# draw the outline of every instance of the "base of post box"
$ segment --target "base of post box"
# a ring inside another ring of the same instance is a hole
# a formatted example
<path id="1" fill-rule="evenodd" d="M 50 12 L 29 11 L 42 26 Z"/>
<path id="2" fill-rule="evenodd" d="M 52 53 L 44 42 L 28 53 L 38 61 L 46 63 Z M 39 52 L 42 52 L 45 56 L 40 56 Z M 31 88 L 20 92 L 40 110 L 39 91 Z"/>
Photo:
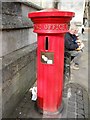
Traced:
<path id="1" fill-rule="evenodd" d="M 57 115 L 62 113 L 64 108 L 64 102 L 62 101 L 61 105 L 58 109 L 58 110 L 54 112 L 50 112 L 42 110 L 42 109 L 37 106 L 37 102 L 36 101 L 35 108 L 40 114 L 51 116 L 56 115 Z"/>

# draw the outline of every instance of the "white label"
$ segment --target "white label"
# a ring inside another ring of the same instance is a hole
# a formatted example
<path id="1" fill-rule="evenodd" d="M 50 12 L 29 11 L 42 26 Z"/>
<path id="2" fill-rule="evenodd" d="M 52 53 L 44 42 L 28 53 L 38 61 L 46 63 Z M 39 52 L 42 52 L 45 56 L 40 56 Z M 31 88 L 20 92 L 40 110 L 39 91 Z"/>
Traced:
<path id="1" fill-rule="evenodd" d="M 48 60 L 47 63 L 48 64 L 53 64 L 52 60 Z"/>

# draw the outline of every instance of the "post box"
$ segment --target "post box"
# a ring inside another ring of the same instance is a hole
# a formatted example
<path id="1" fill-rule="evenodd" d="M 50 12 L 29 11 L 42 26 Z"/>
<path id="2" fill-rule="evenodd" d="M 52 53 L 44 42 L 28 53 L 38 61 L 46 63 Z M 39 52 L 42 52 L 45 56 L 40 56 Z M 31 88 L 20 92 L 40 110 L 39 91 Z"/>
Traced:
<path id="1" fill-rule="evenodd" d="M 34 23 L 34 32 L 38 33 L 37 34 L 37 45 L 38 43 L 37 50 L 37 104 L 38 108 L 44 111 L 51 113 L 57 112 L 60 107 L 61 107 L 62 99 L 63 82 L 63 78 L 64 60 L 64 34 L 67 32 L 68 28 L 68 24 L 74 15 L 74 12 L 62 11 L 55 9 L 47 9 L 49 10 L 45 10 L 29 13 L 28 16 Z"/>

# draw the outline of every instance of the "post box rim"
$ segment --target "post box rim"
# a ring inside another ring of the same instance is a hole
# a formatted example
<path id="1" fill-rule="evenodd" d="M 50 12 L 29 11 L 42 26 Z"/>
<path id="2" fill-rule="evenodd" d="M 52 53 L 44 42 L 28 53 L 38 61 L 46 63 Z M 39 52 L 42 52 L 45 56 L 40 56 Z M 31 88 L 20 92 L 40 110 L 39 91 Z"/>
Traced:
<path id="1" fill-rule="evenodd" d="M 44 10 L 32 12 L 28 13 L 28 17 L 30 18 L 31 16 L 31 18 L 40 17 L 74 17 L 75 15 L 75 13 L 74 12 L 66 11 L 61 11 L 57 9 L 46 9 L 48 10 Z"/>

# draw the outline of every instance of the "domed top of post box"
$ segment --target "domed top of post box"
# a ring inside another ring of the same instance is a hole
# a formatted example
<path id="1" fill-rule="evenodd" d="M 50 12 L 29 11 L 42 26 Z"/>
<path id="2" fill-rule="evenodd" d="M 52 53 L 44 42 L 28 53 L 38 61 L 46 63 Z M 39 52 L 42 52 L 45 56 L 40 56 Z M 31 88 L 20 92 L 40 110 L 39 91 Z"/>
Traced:
<path id="1" fill-rule="evenodd" d="M 51 8 L 53 9 L 47 9 L 39 11 L 33 12 L 28 14 L 28 17 L 32 17 L 30 18 L 37 17 L 66 17 L 64 16 L 69 17 L 74 17 L 75 13 L 73 12 L 65 11 L 61 11 L 57 9 Z"/>
<path id="2" fill-rule="evenodd" d="M 72 18 L 73 16 L 74 18 L 75 14 L 74 12 L 65 11 L 61 11 L 57 9 L 53 9 L 55 8 L 51 9 L 48 9 L 34 12 L 30 13 L 28 13 L 28 17 L 31 18 L 31 19 L 34 23 L 34 32 L 41 33 L 63 33 L 67 32 L 68 28 L 68 24 Z"/>

